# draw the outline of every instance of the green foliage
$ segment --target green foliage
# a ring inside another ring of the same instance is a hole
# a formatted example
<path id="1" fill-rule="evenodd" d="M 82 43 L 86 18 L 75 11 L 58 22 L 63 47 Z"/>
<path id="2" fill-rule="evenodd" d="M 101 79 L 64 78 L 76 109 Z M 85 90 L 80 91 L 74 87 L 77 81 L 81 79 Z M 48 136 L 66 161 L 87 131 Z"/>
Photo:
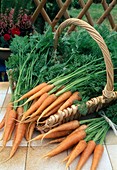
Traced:
<path id="1" fill-rule="evenodd" d="M 18 75 L 20 75 L 24 81 L 21 83 L 28 84 L 28 86 L 22 85 L 26 88 L 22 93 L 29 90 L 38 83 L 44 82 L 44 81 L 48 82 L 52 79 L 62 75 L 62 79 L 66 75 L 70 74 L 74 72 L 78 72 L 76 76 L 69 80 L 71 84 L 76 81 L 78 82 L 70 89 L 73 91 L 77 90 L 81 92 L 82 96 L 86 96 L 90 98 L 96 96 L 101 95 L 103 89 L 106 83 L 106 73 L 104 60 L 100 49 L 93 39 L 86 33 L 86 31 L 81 29 L 77 32 L 72 32 L 70 35 L 60 36 L 58 44 L 57 52 L 55 54 L 53 47 L 53 42 L 54 34 L 50 27 L 46 26 L 44 34 L 39 34 L 33 35 L 29 37 L 25 36 L 26 37 L 20 37 L 16 36 L 13 41 L 10 47 L 13 53 L 6 64 L 8 69 L 16 69 L 16 76 L 14 71 L 14 77 L 15 81 L 18 81 Z M 102 35 L 108 44 L 109 48 L 111 48 L 111 55 L 115 69 L 115 79 L 117 79 L 117 60 L 115 56 L 116 54 L 116 49 L 114 40 L 109 39 L 110 36 L 116 38 L 116 33 L 109 32 L 107 28 L 103 27 L 96 27 L 99 31 L 103 33 Z M 66 80 L 65 84 L 70 84 Z M 26 76 L 29 75 L 29 78 Z M 21 74 L 21 70 L 22 70 L 22 74 Z M 113 46 L 113 48 L 110 47 Z M 23 70 L 22 69 L 23 65 Z"/>
<path id="2" fill-rule="evenodd" d="M 17 0 L 11 0 L 13 1 L 9 0 L 1 0 L 1 13 L 3 13 L 3 14 L 7 12 L 10 11 L 11 8 L 14 8 L 16 1 Z M 8 8 L 8 11 L 7 10 Z"/>

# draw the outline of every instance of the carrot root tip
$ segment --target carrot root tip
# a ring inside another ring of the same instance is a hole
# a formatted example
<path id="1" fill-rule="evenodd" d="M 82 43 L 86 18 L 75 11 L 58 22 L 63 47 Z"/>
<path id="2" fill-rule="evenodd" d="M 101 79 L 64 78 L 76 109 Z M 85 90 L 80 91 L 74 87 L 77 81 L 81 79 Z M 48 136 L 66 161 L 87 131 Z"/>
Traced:
<path id="1" fill-rule="evenodd" d="M 12 157 L 8 157 L 7 159 L 1 162 L 0 163 L 1 164 L 2 164 L 10 160 L 11 158 Z"/>

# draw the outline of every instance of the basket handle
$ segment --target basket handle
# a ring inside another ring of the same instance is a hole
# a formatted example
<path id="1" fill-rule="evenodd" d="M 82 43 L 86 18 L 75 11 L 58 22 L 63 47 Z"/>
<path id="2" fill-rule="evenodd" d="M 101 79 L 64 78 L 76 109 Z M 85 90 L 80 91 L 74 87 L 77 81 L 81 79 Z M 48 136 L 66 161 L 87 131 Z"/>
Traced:
<path id="1" fill-rule="evenodd" d="M 104 59 L 106 67 L 106 71 L 107 83 L 103 91 L 103 95 L 107 98 L 111 98 L 113 95 L 114 76 L 113 65 L 111 60 L 109 51 L 106 44 L 105 43 L 103 39 L 99 33 L 93 28 L 95 27 L 93 27 L 86 22 L 82 20 L 74 18 L 69 18 L 71 19 L 68 19 L 61 23 L 56 31 L 54 39 L 54 47 L 55 51 L 57 49 L 58 39 L 63 29 L 70 25 L 80 26 L 84 28 L 97 43 L 99 46 L 103 54 Z"/>

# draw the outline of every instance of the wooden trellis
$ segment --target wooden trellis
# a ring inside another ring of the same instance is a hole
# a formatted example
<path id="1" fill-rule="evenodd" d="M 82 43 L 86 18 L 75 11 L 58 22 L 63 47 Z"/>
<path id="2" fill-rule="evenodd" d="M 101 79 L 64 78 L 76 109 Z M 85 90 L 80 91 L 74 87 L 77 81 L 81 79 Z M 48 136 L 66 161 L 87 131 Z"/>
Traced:
<path id="1" fill-rule="evenodd" d="M 49 16 L 44 8 L 45 5 L 47 1 L 45 0 L 40 0 L 42 1 L 36 0 L 34 0 L 34 2 L 37 7 L 33 14 L 31 19 L 33 24 L 35 24 L 34 23 L 38 17 L 39 13 L 40 15 L 40 12 L 45 21 L 49 23 L 50 24 L 54 32 L 55 28 L 55 27 L 63 15 L 65 19 L 71 18 L 70 17 L 68 10 L 67 10 L 72 1 L 73 0 L 66 0 L 63 4 L 62 0 L 56 0 L 56 2 L 58 5 L 60 9 L 58 13 L 56 15 L 52 21 L 51 20 Z M 111 14 L 112 9 L 117 5 L 117 0 L 112 0 L 110 4 L 107 4 L 106 0 L 103 0 L 99 3 L 101 3 L 104 10 L 104 12 L 97 21 L 96 24 L 102 24 L 106 18 L 107 18 L 110 24 L 112 29 L 116 31 L 117 31 L 117 25 L 114 21 L 113 16 Z M 91 16 L 89 11 L 88 11 L 92 4 L 93 4 L 93 0 L 88 0 L 85 4 L 84 0 L 78 0 L 78 2 L 82 9 L 80 12 L 77 17 L 78 19 L 82 19 L 84 15 L 86 16 L 87 20 L 88 23 L 93 26 L 94 24 L 93 18 Z M 69 32 L 73 31 L 75 28 L 75 26 L 71 26 L 68 31 Z"/>

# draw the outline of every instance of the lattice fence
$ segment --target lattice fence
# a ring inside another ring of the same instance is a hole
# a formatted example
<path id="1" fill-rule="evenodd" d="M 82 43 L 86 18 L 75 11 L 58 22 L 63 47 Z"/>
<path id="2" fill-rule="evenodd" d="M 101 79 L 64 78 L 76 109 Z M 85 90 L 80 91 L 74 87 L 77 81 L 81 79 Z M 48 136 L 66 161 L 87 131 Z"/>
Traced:
<path id="1" fill-rule="evenodd" d="M 117 4 L 117 0 L 112 0 L 110 4 L 107 3 L 106 0 L 104 0 L 100 1 L 101 4 L 104 10 L 103 14 L 99 17 L 96 23 L 94 22 L 92 17 L 91 16 L 89 11 L 88 11 L 92 4 L 93 4 L 93 0 L 87 0 L 86 4 L 84 1 L 85 0 L 78 0 L 78 3 L 82 9 L 78 14 L 77 18 L 82 19 L 84 15 L 85 17 L 86 15 L 87 21 L 88 23 L 93 26 L 95 24 L 102 24 L 106 18 L 109 22 L 112 29 L 116 31 L 117 31 L 117 23 L 115 23 L 115 22 L 111 13 L 111 12 L 113 9 Z M 69 6 L 72 2 L 72 0 L 66 0 L 63 4 L 62 0 L 56 0 L 56 2 L 58 5 L 60 9 L 58 13 L 56 15 L 52 21 L 44 8 L 44 5 L 45 7 L 47 1 L 45 0 L 40 0 L 42 1 L 36 0 L 34 0 L 36 6 L 37 6 L 35 11 L 34 12 L 32 16 L 32 23 L 36 23 L 35 22 L 38 18 L 38 14 L 39 16 L 40 12 L 45 21 L 49 23 L 54 31 L 55 29 L 55 27 L 63 15 L 65 19 L 66 19 L 70 18 L 69 11 L 67 10 Z M 74 30 L 75 28 L 75 26 L 71 26 L 69 30 L 70 31 Z"/>

